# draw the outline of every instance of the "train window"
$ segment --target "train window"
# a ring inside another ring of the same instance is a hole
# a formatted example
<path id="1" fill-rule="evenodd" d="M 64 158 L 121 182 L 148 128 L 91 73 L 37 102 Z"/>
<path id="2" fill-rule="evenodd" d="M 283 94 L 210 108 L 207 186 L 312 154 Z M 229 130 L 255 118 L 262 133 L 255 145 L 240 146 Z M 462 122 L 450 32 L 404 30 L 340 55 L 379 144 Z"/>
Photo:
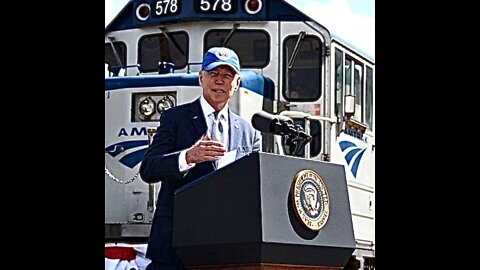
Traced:
<path id="1" fill-rule="evenodd" d="M 356 63 L 354 65 L 354 72 L 353 76 L 354 80 L 353 85 L 354 85 L 355 107 L 355 113 L 353 116 L 354 119 L 358 121 L 362 121 L 362 114 L 363 110 L 362 106 L 363 102 L 363 65 Z"/>
<path id="2" fill-rule="evenodd" d="M 346 94 L 354 95 L 354 93 L 352 91 L 352 86 L 351 88 L 352 83 L 351 80 L 352 64 L 352 60 L 348 58 L 346 59 L 345 60 L 345 94 L 348 95 Z"/>
<path id="3" fill-rule="evenodd" d="M 335 107 L 335 115 L 340 118 L 344 117 L 343 116 L 343 95 L 344 97 L 343 88 L 343 79 L 344 75 L 343 70 L 343 53 L 341 50 L 337 49 L 335 51 Z"/>
<path id="4" fill-rule="evenodd" d="M 283 87 L 282 92 L 286 100 L 291 101 L 298 101 L 302 102 L 307 101 L 315 101 L 319 99 L 321 95 L 321 82 L 322 44 L 318 37 L 314 36 L 306 36 L 297 35 L 287 37 L 284 42 L 283 57 L 284 61 L 283 68 Z"/>
<path id="5" fill-rule="evenodd" d="M 117 67 L 126 66 L 126 59 L 127 47 L 125 43 L 121 42 L 113 42 L 114 47 L 117 54 L 117 56 L 116 56 L 112 47 L 112 43 L 108 42 L 109 43 L 105 43 L 105 63 L 109 65 L 111 67 Z M 120 61 L 121 63 L 118 62 Z"/>
<path id="6" fill-rule="evenodd" d="M 371 131 L 373 128 L 373 69 L 359 60 L 355 59 L 342 51 L 336 48 L 335 55 L 335 100 L 336 104 L 335 111 L 336 115 L 340 117 L 343 116 L 343 108 L 339 107 L 340 102 L 339 97 L 345 98 L 346 94 L 354 95 L 355 99 L 355 112 L 353 116 L 354 120 L 367 124 Z M 344 65 L 342 69 L 342 59 L 345 58 Z M 342 70 L 343 72 L 344 81 L 342 85 Z"/>
<path id="7" fill-rule="evenodd" d="M 243 30 L 235 29 L 232 33 L 232 29 L 214 29 L 216 30 L 211 30 L 206 33 L 204 41 L 204 53 L 210 48 L 216 46 L 224 46 L 233 49 L 239 57 L 241 66 L 243 68 L 262 68 L 267 66 L 270 60 L 270 37 L 266 31 L 262 30 Z"/>
<path id="8" fill-rule="evenodd" d="M 366 122 L 369 126 L 372 131 L 373 129 L 373 69 L 367 66 L 366 69 L 366 97 L 365 112 Z"/>
<path id="9" fill-rule="evenodd" d="M 375 258 L 371 257 L 364 257 L 364 270 L 374 270 L 375 268 Z"/>
<path id="10" fill-rule="evenodd" d="M 158 62 L 169 62 L 174 64 L 174 69 L 181 69 L 186 67 L 188 59 L 188 36 L 186 32 L 182 31 L 178 32 L 172 32 L 143 36 L 139 41 L 139 63 L 144 72 L 149 72 L 158 71 Z"/>

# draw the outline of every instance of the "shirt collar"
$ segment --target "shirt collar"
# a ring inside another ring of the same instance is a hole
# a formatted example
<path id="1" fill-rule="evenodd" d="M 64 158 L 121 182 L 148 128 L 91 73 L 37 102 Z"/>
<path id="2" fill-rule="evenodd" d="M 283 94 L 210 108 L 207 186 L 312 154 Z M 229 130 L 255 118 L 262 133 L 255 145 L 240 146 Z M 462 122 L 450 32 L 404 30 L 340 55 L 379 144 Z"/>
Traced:
<path id="1" fill-rule="evenodd" d="M 206 100 L 203 95 L 200 98 L 201 107 L 205 117 L 206 118 L 212 113 L 216 110 L 206 101 Z M 228 107 L 228 102 L 225 107 L 219 112 L 220 116 L 222 116 L 223 115 L 225 119 L 227 119 Z"/>

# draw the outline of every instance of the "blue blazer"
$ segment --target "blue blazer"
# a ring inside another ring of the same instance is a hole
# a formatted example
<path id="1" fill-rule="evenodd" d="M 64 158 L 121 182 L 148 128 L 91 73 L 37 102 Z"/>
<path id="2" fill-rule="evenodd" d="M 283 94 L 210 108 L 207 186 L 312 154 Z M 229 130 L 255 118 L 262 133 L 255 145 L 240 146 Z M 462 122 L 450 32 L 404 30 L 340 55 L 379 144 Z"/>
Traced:
<path id="1" fill-rule="evenodd" d="M 146 256 L 153 261 L 173 265 L 182 265 L 172 246 L 173 214 L 174 194 L 175 190 L 214 170 L 214 162 L 205 162 L 197 164 L 191 169 L 183 173 L 179 171 L 178 159 L 180 151 L 189 148 L 206 134 L 207 124 L 200 103 L 200 98 L 192 102 L 174 107 L 163 112 L 160 119 L 160 124 L 146 153 L 140 167 L 140 173 L 142 180 L 148 183 L 155 183 L 161 181 L 161 188 L 158 195 Z M 245 120 L 234 113 L 229 108 L 228 112 L 229 122 L 229 151 L 237 149 L 236 160 L 252 152 L 260 150 L 260 134 Z"/>

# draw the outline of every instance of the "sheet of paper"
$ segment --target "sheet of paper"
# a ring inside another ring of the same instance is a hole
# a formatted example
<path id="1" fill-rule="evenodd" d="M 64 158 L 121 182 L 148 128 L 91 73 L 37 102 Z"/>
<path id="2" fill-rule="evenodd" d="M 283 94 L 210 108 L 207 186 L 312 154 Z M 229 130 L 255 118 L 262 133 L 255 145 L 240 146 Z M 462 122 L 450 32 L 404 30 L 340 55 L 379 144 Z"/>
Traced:
<path id="1" fill-rule="evenodd" d="M 225 152 L 224 156 L 220 157 L 219 158 L 217 161 L 217 169 L 221 168 L 235 161 L 236 154 L 237 150 L 236 149 L 228 152 Z"/>

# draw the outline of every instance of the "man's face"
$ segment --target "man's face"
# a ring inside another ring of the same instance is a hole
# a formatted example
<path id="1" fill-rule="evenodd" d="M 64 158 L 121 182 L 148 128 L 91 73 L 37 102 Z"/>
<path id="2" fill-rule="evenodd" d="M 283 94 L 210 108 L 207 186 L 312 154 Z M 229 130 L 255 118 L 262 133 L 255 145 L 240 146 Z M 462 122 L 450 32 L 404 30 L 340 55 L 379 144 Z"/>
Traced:
<path id="1" fill-rule="evenodd" d="M 217 110 L 221 110 L 227 103 L 240 83 L 240 77 L 231 67 L 222 65 L 215 68 L 209 71 L 200 71 L 199 76 L 200 85 L 203 89 L 203 95 L 209 104 Z"/>

